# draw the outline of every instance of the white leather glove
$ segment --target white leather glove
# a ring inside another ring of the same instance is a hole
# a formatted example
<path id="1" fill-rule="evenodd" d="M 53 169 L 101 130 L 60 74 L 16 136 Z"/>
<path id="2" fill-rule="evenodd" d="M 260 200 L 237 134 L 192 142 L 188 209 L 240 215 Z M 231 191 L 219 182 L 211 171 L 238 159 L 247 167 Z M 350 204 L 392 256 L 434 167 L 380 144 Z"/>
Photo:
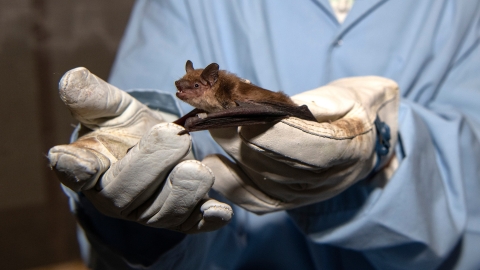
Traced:
<path id="1" fill-rule="evenodd" d="M 71 144 L 55 146 L 49 152 L 50 165 L 64 185 L 75 191 L 81 191 L 99 211 L 109 216 L 135 221 L 149 226 L 174 230 L 187 233 L 194 233 L 215 230 L 228 223 L 233 213 L 230 206 L 209 198 L 207 194 L 214 182 L 214 176 L 210 169 L 198 161 L 186 160 L 191 148 L 191 140 L 189 135 L 177 135 L 182 128 L 174 124 L 166 123 L 161 112 L 150 109 L 126 93 L 100 79 L 84 68 L 77 68 L 65 73 L 59 84 L 60 96 L 75 118 L 81 122 L 80 138 Z"/>
<path id="2" fill-rule="evenodd" d="M 299 94 L 291 98 L 299 105 L 306 104 L 319 122 L 313 122 L 291 117 L 272 125 L 250 126 L 211 130 L 212 136 L 237 163 L 234 163 L 222 156 L 217 155 L 207 156 L 203 161 L 214 173 L 217 178 L 213 188 L 235 203 L 248 210 L 259 214 L 294 208 L 328 199 L 340 193 L 356 182 L 368 176 L 374 168 L 382 168 L 392 155 L 393 147 L 397 140 L 398 88 L 397 84 L 389 79 L 377 77 L 355 77 L 335 81 L 326 86 Z M 383 144 L 376 153 L 377 130 L 375 126 L 383 127 L 377 117 L 390 128 L 390 133 L 385 128 L 381 131 Z"/>

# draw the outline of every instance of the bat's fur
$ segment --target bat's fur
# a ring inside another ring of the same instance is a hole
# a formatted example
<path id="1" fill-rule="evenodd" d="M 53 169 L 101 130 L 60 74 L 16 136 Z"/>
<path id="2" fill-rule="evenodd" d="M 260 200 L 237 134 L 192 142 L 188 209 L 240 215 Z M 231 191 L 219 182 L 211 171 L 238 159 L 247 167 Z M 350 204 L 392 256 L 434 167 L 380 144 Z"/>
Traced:
<path id="1" fill-rule="evenodd" d="M 175 82 L 178 90 L 177 97 L 195 107 L 208 112 L 214 112 L 219 111 L 236 106 L 236 101 L 245 102 L 245 101 L 260 102 L 275 102 L 293 106 L 297 106 L 288 96 L 281 92 L 273 92 L 249 83 L 233 74 L 223 70 L 219 70 L 218 64 L 214 63 L 210 64 L 204 69 L 194 69 L 191 61 L 187 61 L 186 68 L 186 74 L 179 80 Z"/>

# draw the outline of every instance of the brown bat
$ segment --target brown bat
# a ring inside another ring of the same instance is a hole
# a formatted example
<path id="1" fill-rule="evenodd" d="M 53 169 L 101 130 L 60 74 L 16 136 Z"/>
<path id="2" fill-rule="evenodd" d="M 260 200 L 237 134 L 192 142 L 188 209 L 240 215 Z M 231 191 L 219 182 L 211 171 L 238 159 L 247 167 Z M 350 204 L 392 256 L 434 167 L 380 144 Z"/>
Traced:
<path id="1" fill-rule="evenodd" d="M 219 65 L 215 63 L 210 64 L 204 69 L 194 69 L 192 63 L 189 59 L 186 63 L 186 75 L 175 82 L 177 90 L 176 97 L 196 108 L 173 123 L 182 125 L 187 131 L 179 133 L 184 134 L 188 132 L 216 128 L 262 124 L 278 121 L 290 116 L 312 121 L 317 121 L 306 105 L 298 106 L 285 94 L 281 92 L 275 92 L 261 88 L 224 70 L 219 70 Z"/>

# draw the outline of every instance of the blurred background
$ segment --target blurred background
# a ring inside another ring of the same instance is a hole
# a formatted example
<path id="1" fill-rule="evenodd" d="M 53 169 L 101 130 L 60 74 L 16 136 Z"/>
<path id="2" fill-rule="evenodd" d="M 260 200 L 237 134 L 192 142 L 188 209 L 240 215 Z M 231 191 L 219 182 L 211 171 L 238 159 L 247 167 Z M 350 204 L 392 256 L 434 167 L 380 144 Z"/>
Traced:
<path id="1" fill-rule="evenodd" d="M 54 174 L 49 169 L 46 154 L 51 146 L 67 143 L 76 122 L 58 98 L 57 85 L 60 78 L 67 70 L 80 66 L 86 67 L 101 78 L 107 79 L 133 4 L 133 0 L 124 1 L 108 0 L 99 1 L 95 0 L 0 0 L 0 87 L 1 91 L 0 108 L 0 269 L 84 269 L 81 263 L 75 235 L 75 221 L 68 208 L 67 198 L 62 192 Z"/>

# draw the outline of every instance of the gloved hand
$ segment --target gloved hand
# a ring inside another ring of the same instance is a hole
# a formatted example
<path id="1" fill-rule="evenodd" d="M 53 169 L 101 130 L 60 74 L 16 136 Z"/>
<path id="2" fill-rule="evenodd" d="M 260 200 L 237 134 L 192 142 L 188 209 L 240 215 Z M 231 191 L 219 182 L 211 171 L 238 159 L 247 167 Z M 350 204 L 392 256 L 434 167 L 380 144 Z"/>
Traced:
<path id="1" fill-rule="evenodd" d="M 81 125 L 79 139 L 71 144 L 55 146 L 49 152 L 50 165 L 64 185 L 75 191 L 82 191 L 98 210 L 108 216 L 135 221 L 149 226 L 174 230 L 187 233 L 194 233 L 215 230 L 228 223 L 233 213 L 230 206 L 209 198 L 207 194 L 214 182 L 214 176 L 208 167 L 196 160 L 187 160 L 191 146 L 190 135 L 177 136 L 182 127 L 165 122 L 161 112 L 150 109 L 126 93 L 109 84 L 92 74 L 86 68 L 76 68 L 66 73 L 59 83 L 60 97 Z"/>
<path id="2" fill-rule="evenodd" d="M 374 168 L 381 169 L 392 155 L 393 149 L 397 139 L 398 87 L 396 83 L 386 78 L 374 77 L 356 77 L 337 80 L 328 85 L 291 97 L 299 105 L 306 104 L 319 122 L 307 121 L 291 117 L 272 125 L 249 126 L 211 130 L 212 137 L 235 159 L 235 163 L 219 155 L 207 156 L 202 162 L 212 169 L 217 178 L 213 188 L 235 203 L 250 211 L 260 214 L 275 211 L 294 208 L 328 199 L 340 193 L 356 182 L 370 174 Z M 376 145 L 377 127 L 383 130 L 379 130 L 381 145 Z M 390 128 L 389 132 L 384 123 Z"/>

